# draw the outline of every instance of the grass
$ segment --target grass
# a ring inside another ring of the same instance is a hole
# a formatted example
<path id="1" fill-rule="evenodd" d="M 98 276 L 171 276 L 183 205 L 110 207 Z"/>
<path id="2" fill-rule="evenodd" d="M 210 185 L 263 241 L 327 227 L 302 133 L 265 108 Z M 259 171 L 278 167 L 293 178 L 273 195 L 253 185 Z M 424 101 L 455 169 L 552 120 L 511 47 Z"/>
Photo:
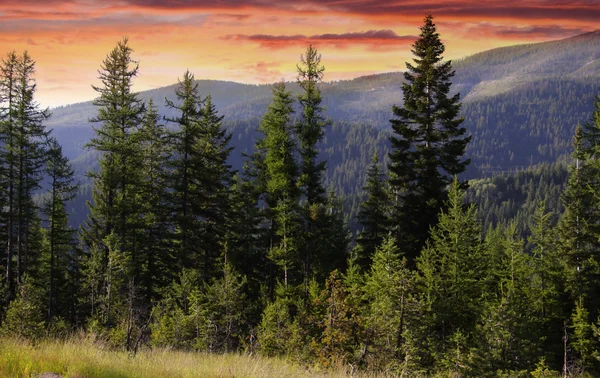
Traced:
<path id="1" fill-rule="evenodd" d="M 0 343 L 0 377 L 35 377 L 43 373 L 55 373 L 67 377 L 129 378 L 134 377 L 304 377 L 348 377 L 350 372 L 343 368 L 325 372 L 312 370 L 280 358 L 269 358 L 236 354 L 219 355 L 156 349 L 143 351 L 132 357 L 126 353 L 107 349 L 87 339 L 63 341 L 49 340 L 39 342 L 33 345 L 26 342 L 12 339 L 2 339 Z M 359 377 L 368 377 L 366 374 Z"/>

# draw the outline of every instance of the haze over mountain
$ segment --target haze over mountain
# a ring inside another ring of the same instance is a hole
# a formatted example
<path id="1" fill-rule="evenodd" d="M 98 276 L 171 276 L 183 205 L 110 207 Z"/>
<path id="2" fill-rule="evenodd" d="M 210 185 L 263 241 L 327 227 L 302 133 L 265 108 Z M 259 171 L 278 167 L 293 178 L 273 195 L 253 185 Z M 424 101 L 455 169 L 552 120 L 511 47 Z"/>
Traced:
<path id="1" fill-rule="evenodd" d="M 590 118 L 594 101 L 600 90 L 600 30 L 559 41 L 522 45 L 490 50 L 454 62 L 456 74 L 453 80 L 453 90 L 461 93 L 466 128 L 474 136 L 465 154 L 473 160 L 467 173 L 469 177 L 478 177 L 486 173 L 513 169 L 545 162 L 554 162 L 568 157 L 574 127 Z M 324 83 L 321 88 L 328 115 L 334 122 L 321 146 L 322 155 L 328 162 L 327 180 L 346 195 L 352 196 L 361 191 L 365 168 L 376 148 L 385 159 L 392 105 L 402 105 L 402 72 L 392 73 L 360 77 L 353 80 Z M 259 121 L 271 99 L 271 85 L 252 85 L 221 81 L 198 80 L 200 91 L 204 96 L 210 94 L 220 113 L 225 116 L 225 126 L 233 133 L 232 143 L 235 149 L 230 157 L 235 168 L 241 167 L 243 153 L 249 153 L 253 148 Z M 94 132 L 88 120 L 97 113 L 90 101 L 53 109 L 53 116 L 47 125 L 51 127 L 80 176 L 96 165 L 94 156 L 83 148 Z M 171 111 L 164 106 L 165 98 L 174 99 L 175 84 L 141 93 L 143 99 L 153 98 L 163 116 L 172 116 Z M 296 84 L 291 83 L 288 88 L 298 91 Z"/>

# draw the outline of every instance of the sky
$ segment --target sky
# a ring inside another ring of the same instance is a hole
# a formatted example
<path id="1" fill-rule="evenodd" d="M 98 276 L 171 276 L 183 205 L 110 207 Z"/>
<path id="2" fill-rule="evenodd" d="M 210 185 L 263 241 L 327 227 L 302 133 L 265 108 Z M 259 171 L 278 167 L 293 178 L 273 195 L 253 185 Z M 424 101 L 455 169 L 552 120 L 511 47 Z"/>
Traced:
<path id="1" fill-rule="evenodd" d="M 263 0 L 118 0 L 93 1 L 89 0 L 0 0 L 0 54 L 4 57 L 9 51 L 28 52 L 36 62 L 37 100 L 43 106 L 55 106 L 91 100 L 96 96 L 91 85 L 99 85 L 98 71 L 103 60 L 120 39 L 127 35 L 140 69 L 133 88 L 139 91 L 174 84 L 188 68 L 198 79 L 214 79 L 258 84 L 295 79 L 296 64 L 308 44 L 313 44 L 322 55 L 326 81 L 342 80 L 370 74 L 404 70 L 406 61 L 411 59 L 411 46 L 426 14 L 431 13 L 446 46 L 445 58 L 456 59 L 495 47 L 565 38 L 600 28 L 600 0 Z"/>

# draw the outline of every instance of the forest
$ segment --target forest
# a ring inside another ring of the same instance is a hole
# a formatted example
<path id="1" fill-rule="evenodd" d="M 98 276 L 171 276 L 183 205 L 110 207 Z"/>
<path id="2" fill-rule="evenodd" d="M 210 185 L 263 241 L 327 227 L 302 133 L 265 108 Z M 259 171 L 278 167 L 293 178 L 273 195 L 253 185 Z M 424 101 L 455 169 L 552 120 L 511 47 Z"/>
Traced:
<path id="1" fill-rule="evenodd" d="M 496 163 L 487 152 L 497 150 L 503 164 L 507 149 L 482 142 L 483 135 L 516 130 L 486 130 L 487 113 L 496 105 L 533 126 L 519 133 L 544 133 L 534 117 L 543 102 L 522 104 L 534 88 L 529 86 L 504 104 L 465 102 L 477 119 L 461 117 L 461 94 L 452 89 L 453 65 L 443 58 L 445 48 L 432 16 L 425 17 L 413 49 L 414 59 L 403 74 L 402 100 L 389 109 L 391 131 L 385 135 L 373 128 L 356 129 L 354 139 L 376 144 L 369 167 L 348 166 L 344 150 L 335 162 L 337 178 L 325 185 L 326 167 L 333 163 L 322 160 L 318 149 L 346 123 L 325 117 L 327 99 L 321 90 L 326 69 L 316 48 L 308 45 L 297 65 L 297 83 L 274 83 L 257 129 L 252 131 L 253 149 L 239 152 L 210 93 L 201 93 L 193 73 L 185 71 L 162 105 L 142 98 L 132 89 L 140 68 L 129 40 L 123 37 L 101 63 L 91 126 L 94 133 L 85 148 L 98 164 L 85 173 L 90 184 L 84 189 L 72 164 L 46 124 L 52 113 L 36 102 L 35 61 L 26 53 L 9 52 L 0 63 L 0 241 L 6 247 L 0 255 L 0 339 L 36 344 L 49 340 L 66 340 L 84 334 L 111 350 L 125 352 L 134 359 L 146 351 L 174 350 L 215 356 L 235 354 L 258 358 L 280 358 L 323 372 L 339 368 L 383 376 L 506 377 L 591 377 L 600 375 L 600 98 L 591 85 L 574 87 L 566 81 L 559 97 L 585 88 L 590 92 L 581 97 L 595 108 L 592 119 L 578 119 L 555 108 L 556 116 L 578 125 L 574 134 L 544 144 L 537 164 L 511 175 L 473 176 Z M 91 192 L 86 219 L 74 225 L 69 209 L 85 189 Z M 342 178 L 360 170 L 361 188 L 342 187 Z M 552 150 L 573 145 L 570 159 Z M 470 152 L 481 160 L 477 170 L 470 171 Z M 241 169 L 234 169 L 230 159 L 235 154 L 242 157 Z M 476 132 L 467 132 L 466 124 L 476 124 Z"/>

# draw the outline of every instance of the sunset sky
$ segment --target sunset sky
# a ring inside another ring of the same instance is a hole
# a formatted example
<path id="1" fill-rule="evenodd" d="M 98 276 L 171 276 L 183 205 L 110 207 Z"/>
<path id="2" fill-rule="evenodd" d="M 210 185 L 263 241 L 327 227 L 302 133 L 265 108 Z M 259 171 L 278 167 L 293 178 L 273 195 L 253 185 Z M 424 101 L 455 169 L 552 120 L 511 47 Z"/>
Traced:
<path id="1" fill-rule="evenodd" d="M 600 0 L 404 0 L 394 1 L 372 0 L 253 0 L 247 1 L 225 0 L 175 0 L 169 1 L 147 0 L 98 1 L 84 0 L 48 0 L 41 2 L 29 0 L 0 0 L 0 53 L 4 56 L 9 50 L 27 50 L 37 63 L 38 100 L 44 107 L 90 100 L 95 94 L 90 85 L 98 84 L 97 71 L 104 57 L 123 36 L 128 36 L 136 58 L 140 63 L 140 76 L 136 80 L 136 91 L 172 84 L 189 68 L 198 79 L 216 79 L 252 83 L 268 83 L 281 79 L 294 79 L 295 66 L 304 48 L 310 43 L 316 45 L 323 57 L 327 80 L 347 79 L 366 74 L 403 70 L 410 55 L 410 47 L 425 14 L 432 13 L 447 48 L 445 57 L 455 59 L 494 47 L 564 38 L 600 28 Z"/>

